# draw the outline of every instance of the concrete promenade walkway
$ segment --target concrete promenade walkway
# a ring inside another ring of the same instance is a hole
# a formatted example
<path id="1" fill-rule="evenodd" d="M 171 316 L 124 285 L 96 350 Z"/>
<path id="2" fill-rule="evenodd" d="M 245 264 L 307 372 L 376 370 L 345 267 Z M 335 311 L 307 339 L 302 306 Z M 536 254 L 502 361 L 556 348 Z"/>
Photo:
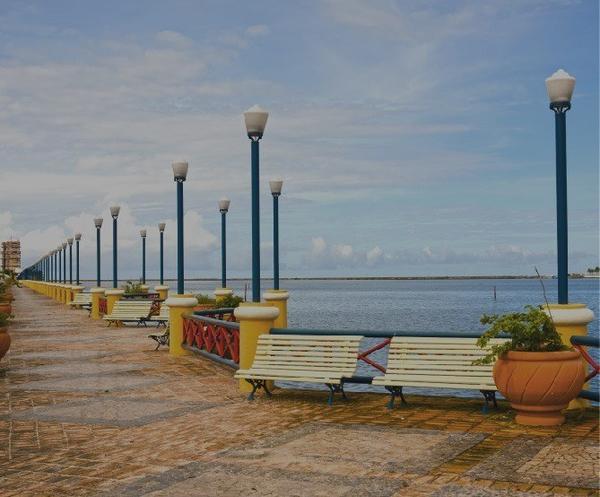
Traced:
<path id="1" fill-rule="evenodd" d="M 108 328 L 102 323 L 89 320 L 85 311 L 70 310 L 26 289 L 15 289 L 14 322 L 10 329 L 13 341 L 9 354 L 0 362 L 0 496 L 143 496 L 147 497 L 180 496 L 420 496 L 539 497 L 551 495 L 598 495 L 598 409 L 569 414 L 567 423 L 560 428 L 528 429 L 515 425 L 506 404 L 488 416 L 480 414 L 481 401 L 407 396 L 411 406 L 388 412 L 383 395 L 352 394 L 350 400 L 327 407 L 324 392 L 276 391 L 272 401 L 261 399 L 249 404 L 238 392 L 230 370 L 197 356 L 172 359 L 166 350 L 156 351 L 144 328 Z"/>

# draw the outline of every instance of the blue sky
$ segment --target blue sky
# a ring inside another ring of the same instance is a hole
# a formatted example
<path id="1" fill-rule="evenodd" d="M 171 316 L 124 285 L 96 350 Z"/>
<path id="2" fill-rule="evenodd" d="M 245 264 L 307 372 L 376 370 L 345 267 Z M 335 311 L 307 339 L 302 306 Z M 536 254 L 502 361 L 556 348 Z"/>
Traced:
<path id="1" fill-rule="evenodd" d="M 249 144 L 243 132 L 241 112 L 257 102 L 271 112 L 261 150 L 263 271 L 271 274 L 271 206 L 267 179 L 280 175 L 285 181 L 281 203 L 282 276 L 501 274 L 532 274 L 534 265 L 550 275 L 555 267 L 554 125 L 543 81 L 560 66 L 577 78 L 572 110 L 568 114 L 570 265 L 574 272 L 598 263 L 598 4 L 597 0 L 445 1 L 383 1 L 333 0 L 294 2 L 262 1 L 20 2 L 1 1 L 0 13 L 0 238 L 21 237 L 26 264 L 78 231 L 82 231 L 82 273 L 93 277 L 94 237 L 92 217 L 107 216 L 110 203 L 121 203 L 120 262 L 123 277 L 139 276 L 139 228 L 149 228 L 149 274 L 157 273 L 157 222 L 167 220 L 168 272 L 174 273 L 174 187 L 169 163 L 182 157 L 191 163 L 186 190 L 187 277 L 219 275 L 219 218 L 216 203 L 224 195 L 232 199 L 229 221 L 229 268 L 232 276 L 249 276 Z M 109 276 L 110 230 L 103 229 L 105 276 Z"/>

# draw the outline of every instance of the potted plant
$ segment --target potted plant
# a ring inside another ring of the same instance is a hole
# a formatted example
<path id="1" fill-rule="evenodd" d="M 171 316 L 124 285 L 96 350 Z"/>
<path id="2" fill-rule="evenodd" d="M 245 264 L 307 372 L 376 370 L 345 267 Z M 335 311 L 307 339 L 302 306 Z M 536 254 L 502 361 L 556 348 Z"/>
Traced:
<path id="1" fill-rule="evenodd" d="M 195 296 L 199 303 L 192 309 L 195 311 L 205 310 L 215 308 L 216 300 L 212 298 L 205 294 L 197 294 Z"/>
<path id="2" fill-rule="evenodd" d="M 11 306 L 12 296 L 8 291 L 6 284 L 2 281 L 0 281 L 0 313 L 10 314 L 12 310 Z"/>
<path id="3" fill-rule="evenodd" d="M 562 424 L 565 418 L 561 411 L 578 395 L 585 381 L 585 373 L 579 352 L 564 345 L 555 327 L 551 317 L 538 307 L 526 306 L 524 311 L 502 315 L 482 315 L 481 323 L 489 326 L 487 330 L 478 340 L 478 346 L 488 349 L 489 340 L 503 334 L 510 337 L 505 343 L 491 346 L 487 355 L 475 363 L 490 364 L 495 361 L 493 372 L 495 383 L 498 389 L 517 412 L 516 422 L 520 424 L 553 426 Z"/>
<path id="4" fill-rule="evenodd" d="M 11 316 L 9 314 L 0 312 L 0 359 L 2 359 L 10 347 L 11 341 L 10 335 L 8 334 L 7 329 L 8 323 Z"/>

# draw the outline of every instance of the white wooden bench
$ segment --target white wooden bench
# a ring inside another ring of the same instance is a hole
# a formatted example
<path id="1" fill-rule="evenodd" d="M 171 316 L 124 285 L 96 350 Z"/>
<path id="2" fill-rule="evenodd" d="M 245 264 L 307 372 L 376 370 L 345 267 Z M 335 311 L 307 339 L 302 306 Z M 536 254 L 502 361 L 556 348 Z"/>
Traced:
<path id="1" fill-rule="evenodd" d="M 278 335 L 264 334 L 259 336 L 254 361 L 250 368 L 236 371 L 235 378 L 244 379 L 254 387 L 248 398 L 252 400 L 257 389 L 262 387 L 270 397 L 266 382 L 272 380 L 314 383 L 324 383 L 330 390 L 328 405 L 332 404 L 335 392 L 340 392 L 345 399 L 343 384 L 345 378 L 351 378 L 354 374 L 357 363 L 357 357 L 361 336 L 295 335 Z"/>
<path id="2" fill-rule="evenodd" d="M 87 307 L 91 306 L 92 300 L 91 293 L 78 292 L 80 293 L 76 293 L 74 299 L 68 305 L 79 308 Z"/>
<path id="3" fill-rule="evenodd" d="M 118 326 L 125 322 L 135 322 L 139 325 L 147 318 L 150 313 L 152 305 L 152 300 L 118 300 L 114 305 L 111 314 L 104 315 L 103 320 L 108 321 L 108 326 L 114 324 Z"/>
<path id="4" fill-rule="evenodd" d="M 477 346 L 475 338 L 401 337 L 393 337 L 390 345 L 386 373 L 373 379 L 372 384 L 385 387 L 392 395 L 387 407 L 393 408 L 395 397 L 400 396 L 402 403 L 406 404 L 402 391 L 403 387 L 446 388 L 482 391 L 485 401 L 484 412 L 487 412 L 490 400 L 496 408 L 496 387 L 493 377 L 493 365 L 472 365 L 474 361 L 486 355 L 486 351 Z M 504 343 L 506 339 L 492 339 L 489 345 Z"/>

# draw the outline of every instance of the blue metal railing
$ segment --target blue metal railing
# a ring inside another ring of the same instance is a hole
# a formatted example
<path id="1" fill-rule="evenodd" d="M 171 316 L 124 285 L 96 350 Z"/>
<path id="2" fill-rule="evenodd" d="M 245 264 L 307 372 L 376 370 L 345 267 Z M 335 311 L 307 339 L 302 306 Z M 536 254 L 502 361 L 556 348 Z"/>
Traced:
<path id="1" fill-rule="evenodd" d="M 582 336 L 572 336 L 570 340 L 572 345 L 577 349 L 588 364 L 592 367 L 592 371 L 586 376 L 586 382 L 590 380 L 600 373 L 600 365 L 589 353 L 585 348 L 586 347 L 600 348 L 600 337 Z M 582 390 L 579 395 L 579 397 L 596 402 L 600 402 L 600 393 L 597 389 L 593 391 L 589 390 Z"/>

